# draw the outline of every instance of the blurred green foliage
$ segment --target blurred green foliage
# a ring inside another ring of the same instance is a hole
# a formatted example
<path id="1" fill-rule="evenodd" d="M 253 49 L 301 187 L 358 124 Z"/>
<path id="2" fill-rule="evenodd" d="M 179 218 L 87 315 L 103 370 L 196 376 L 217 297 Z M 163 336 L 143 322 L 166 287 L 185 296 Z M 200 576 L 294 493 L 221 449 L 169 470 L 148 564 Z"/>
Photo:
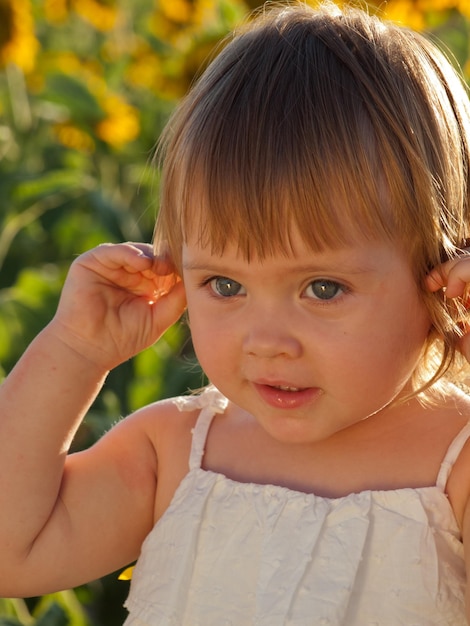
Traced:
<path id="1" fill-rule="evenodd" d="M 74 256 L 99 243 L 131 240 L 150 241 L 158 205 L 159 175 L 151 163 L 153 146 L 176 102 L 184 93 L 221 38 L 252 9 L 262 2 L 235 0 L 0 0 L 0 301 L 0 380 L 13 366 L 29 343 L 53 315 L 67 269 Z M 205 381 L 193 357 L 185 322 L 170 329 L 159 343 L 113 371 L 75 439 L 74 450 L 88 447 L 121 416 L 147 403 L 201 386 Z M 78 589 L 26 600 L 0 600 L 0 626 L 116 626 L 124 621 L 123 601 L 129 587 L 114 574 Z M 470 5 L 466 0 L 390 0 L 387 4 L 375 3 L 386 15 L 418 29 L 427 29 L 438 35 L 453 52 L 464 70 L 468 70 Z"/>

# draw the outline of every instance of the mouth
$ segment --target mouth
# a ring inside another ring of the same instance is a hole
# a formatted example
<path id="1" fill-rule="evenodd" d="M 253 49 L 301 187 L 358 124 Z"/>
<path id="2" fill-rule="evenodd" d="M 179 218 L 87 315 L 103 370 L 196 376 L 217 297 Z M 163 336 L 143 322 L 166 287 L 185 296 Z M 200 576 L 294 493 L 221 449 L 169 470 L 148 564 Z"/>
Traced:
<path id="1" fill-rule="evenodd" d="M 255 388 L 262 400 L 272 407 L 286 409 L 300 408 L 312 402 L 322 393 L 320 389 L 315 387 L 300 387 L 289 384 L 276 384 L 260 381 L 253 384 Z"/>
<path id="2" fill-rule="evenodd" d="M 284 385 L 268 385 L 275 389 L 278 389 L 282 391 L 295 392 L 297 392 L 303 390 L 303 388 L 297 387 L 288 386 Z"/>

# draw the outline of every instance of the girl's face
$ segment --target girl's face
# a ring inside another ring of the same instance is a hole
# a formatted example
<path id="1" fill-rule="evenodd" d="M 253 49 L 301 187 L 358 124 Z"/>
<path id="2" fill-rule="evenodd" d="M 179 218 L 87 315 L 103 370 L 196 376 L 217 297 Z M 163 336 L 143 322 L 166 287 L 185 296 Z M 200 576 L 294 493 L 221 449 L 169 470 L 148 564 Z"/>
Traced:
<path id="1" fill-rule="evenodd" d="M 183 247 L 183 278 L 186 290 L 190 325 L 196 354 L 210 381 L 234 403 L 255 417 L 261 426 L 276 439 L 288 443 L 318 441 L 367 417 L 410 390 L 410 377 L 419 359 L 430 325 L 429 315 L 419 295 L 411 269 L 405 255 L 389 243 L 360 241 L 347 248 L 317 252 L 308 249 L 298 235 L 293 237 L 293 253 L 246 261 L 238 254 L 235 246 L 228 246 L 222 255 L 216 255 L 191 240 Z"/>

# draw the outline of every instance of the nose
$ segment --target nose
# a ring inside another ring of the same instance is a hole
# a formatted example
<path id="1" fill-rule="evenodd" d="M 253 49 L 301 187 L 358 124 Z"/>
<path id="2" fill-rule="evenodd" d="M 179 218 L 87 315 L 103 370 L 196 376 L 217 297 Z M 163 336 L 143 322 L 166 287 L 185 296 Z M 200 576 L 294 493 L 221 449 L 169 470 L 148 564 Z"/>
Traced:
<path id="1" fill-rule="evenodd" d="M 255 318 L 250 320 L 247 326 L 243 343 L 243 347 L 245 354 L 262 358 L 273 358 L 281 356 L 289 358 L 297 358 L 301 356 L 302 352 L 302 346 L 294 331 L 295 327 L 292 322 L 284 316 L 273 313 L 272 315 L 259 315 Z"/>

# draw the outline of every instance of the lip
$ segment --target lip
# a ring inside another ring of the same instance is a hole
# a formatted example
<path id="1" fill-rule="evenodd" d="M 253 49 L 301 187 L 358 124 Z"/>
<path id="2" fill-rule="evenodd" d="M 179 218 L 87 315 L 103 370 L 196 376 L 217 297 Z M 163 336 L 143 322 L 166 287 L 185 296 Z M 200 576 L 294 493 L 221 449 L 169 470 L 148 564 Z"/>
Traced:
<path id="1" fill-rule="evenodd" d="M 281 409 L 291 409 L 300 408 L 312 403 L 322 392 L 320 388 L 314 387 L 299 388 L 289 383 L 271 382 L 257 381 L 252 384 L 263 400 L 271 407 Z M 287 389 L 280 388 L 281 386 Z"/>

